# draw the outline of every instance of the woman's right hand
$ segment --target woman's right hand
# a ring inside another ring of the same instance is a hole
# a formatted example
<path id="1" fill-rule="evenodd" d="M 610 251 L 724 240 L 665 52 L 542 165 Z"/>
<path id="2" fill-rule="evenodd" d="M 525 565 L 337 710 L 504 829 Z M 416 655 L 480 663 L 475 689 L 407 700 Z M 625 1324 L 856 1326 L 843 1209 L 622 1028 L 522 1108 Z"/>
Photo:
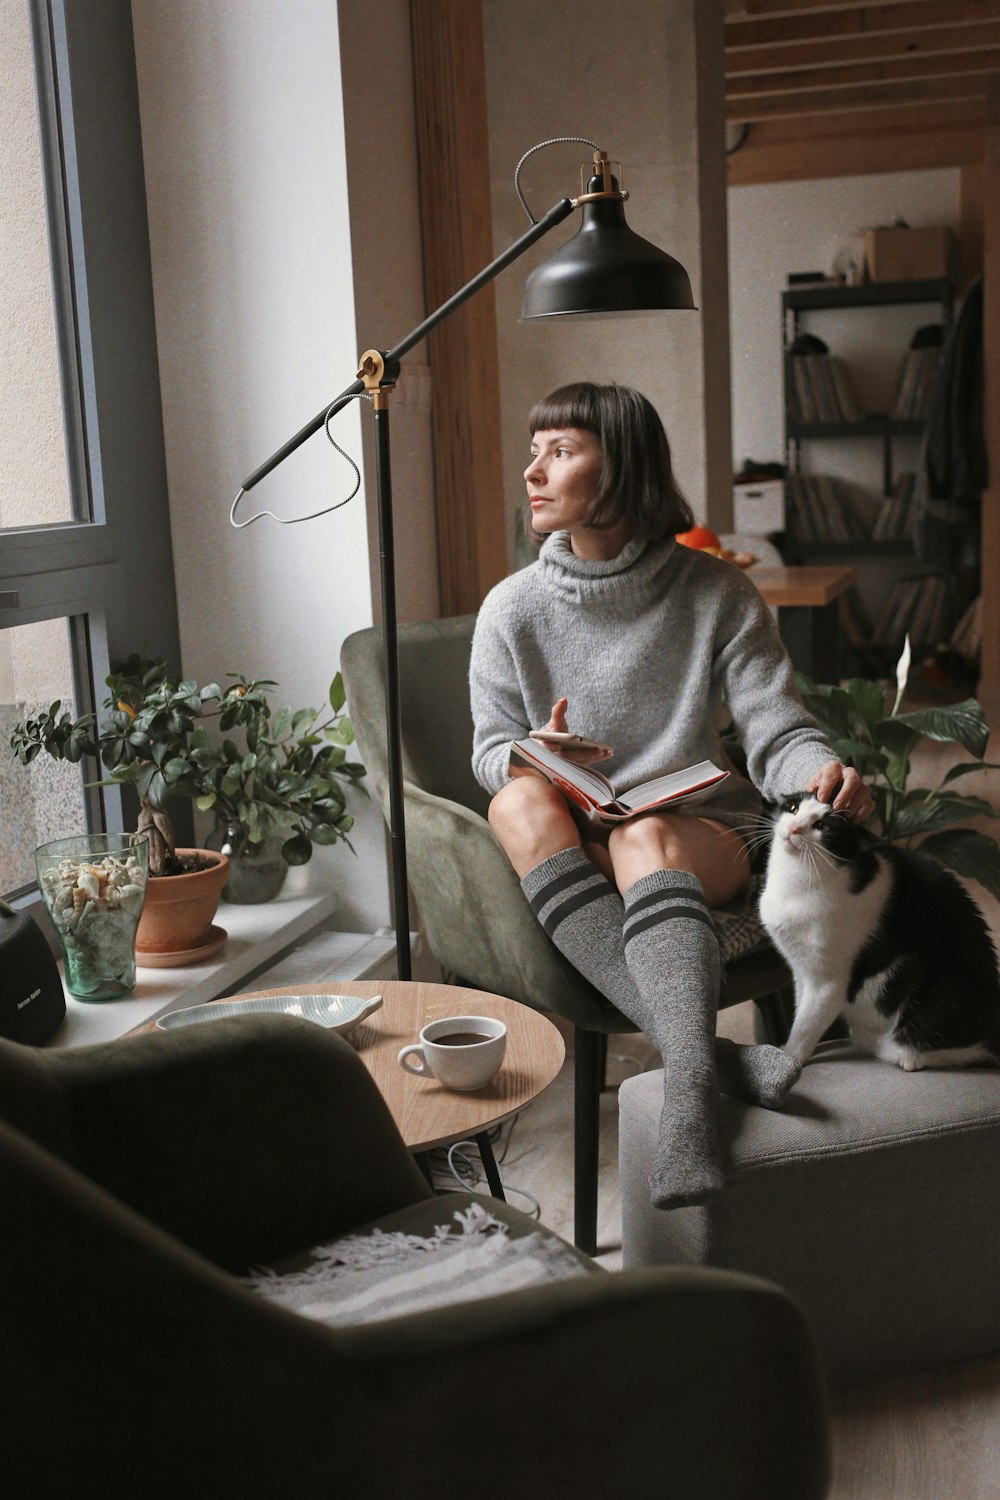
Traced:
<path id="1" fill-rule="evenodd" d="M 579 736 L 571 743 L 545 739 L 548 748 L 573 763 L 583 765 L 592 764 L 610 758 L 614 752 L 612 747 L 586 737 Z M 542 727 L 541 734 L 552 733 L 563 735 L 569 734 L 566 716 L 569 700 L 565 697 L 559 697 L 553 706 L 548 723 Z"/>

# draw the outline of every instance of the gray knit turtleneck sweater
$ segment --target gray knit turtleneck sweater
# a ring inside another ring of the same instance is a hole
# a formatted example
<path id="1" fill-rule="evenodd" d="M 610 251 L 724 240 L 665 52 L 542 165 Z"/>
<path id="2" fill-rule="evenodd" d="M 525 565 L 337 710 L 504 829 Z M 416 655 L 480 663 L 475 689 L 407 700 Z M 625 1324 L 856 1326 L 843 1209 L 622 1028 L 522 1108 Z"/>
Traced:
<path id="1" fill-rule="evenodd" d="M 537 562 L 501 581 L 484 600 L 475 629 L 470 674 L 474 733 L 473 770 L 480 783 L 494 794 L 506 783 L 509 742 L 546 723 L 556 698 L 567 696 L 569 728 L 615 746 L 615 756 L 598 767 L 619 791 L 703 759 L 730 766 L 718 732 L 725 719 L 723 694 L 745 751 L 752 783 L 768 798 L 799 789 L 834 754 L 798 696 L 787 655 L 759 592 L 736 566 L 673 543 L 631 540 L 614 560 L 592 561 L 574 556 L 567 532 L 548 537 Z M 746 779 L 734 773 L 709 800 L 691 811 L 739 825 L 760 807 Z"/>

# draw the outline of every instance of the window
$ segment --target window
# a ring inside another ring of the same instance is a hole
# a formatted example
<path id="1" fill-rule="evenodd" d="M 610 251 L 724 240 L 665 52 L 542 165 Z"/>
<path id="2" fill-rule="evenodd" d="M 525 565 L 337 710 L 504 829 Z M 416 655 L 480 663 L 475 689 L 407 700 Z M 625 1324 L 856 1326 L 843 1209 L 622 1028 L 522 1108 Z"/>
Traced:
<path id="1" fill-rule="evenodd" d="M 3 8 L 2 178 L 16 183 L 17 196 L 0 211 L 0 362 L 8 372 L 0 398 L 0 722 L 61 697 L 78 713 L 97 706 L 109 666 L 137 650 L 179 661 L 138 107 L 130 8 L 119 0 L 30 0 Z M 98 769 L 62 767 L 27 772 L 6 760 L 0 781 L 0 892 L 25 885 L 35 841 L 88 827 L 123 827 L 121 796 L 85 788 Z"/>

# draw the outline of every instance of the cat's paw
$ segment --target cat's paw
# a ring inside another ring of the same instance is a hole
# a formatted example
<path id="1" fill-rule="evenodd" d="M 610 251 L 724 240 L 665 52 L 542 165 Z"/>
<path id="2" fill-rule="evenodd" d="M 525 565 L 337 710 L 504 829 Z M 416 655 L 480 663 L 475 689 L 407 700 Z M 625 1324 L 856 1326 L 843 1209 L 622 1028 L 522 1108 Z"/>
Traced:
<path id="1" fill-rule="evenodd" d="M 925 1061 L 922 1055 L 908 1051 L 898 1058 L 898 1065 L 903 1071 L 911 1072 L 923 1070 L 926 1066 Z"/>

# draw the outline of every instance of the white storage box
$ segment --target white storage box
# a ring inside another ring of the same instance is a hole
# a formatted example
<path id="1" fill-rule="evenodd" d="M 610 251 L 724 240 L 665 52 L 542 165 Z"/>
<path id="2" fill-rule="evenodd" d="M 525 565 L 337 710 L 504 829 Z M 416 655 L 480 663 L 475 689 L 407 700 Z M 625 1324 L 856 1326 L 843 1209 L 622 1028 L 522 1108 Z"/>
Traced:
<path id="1" fill-rule="evenodd" d="M 736 485 L 734 489 L 734 530 L 739 533 L 764 536 L 785 530 L 785 490 L 784 481 L 779 479 L 757 483 Z"/>

